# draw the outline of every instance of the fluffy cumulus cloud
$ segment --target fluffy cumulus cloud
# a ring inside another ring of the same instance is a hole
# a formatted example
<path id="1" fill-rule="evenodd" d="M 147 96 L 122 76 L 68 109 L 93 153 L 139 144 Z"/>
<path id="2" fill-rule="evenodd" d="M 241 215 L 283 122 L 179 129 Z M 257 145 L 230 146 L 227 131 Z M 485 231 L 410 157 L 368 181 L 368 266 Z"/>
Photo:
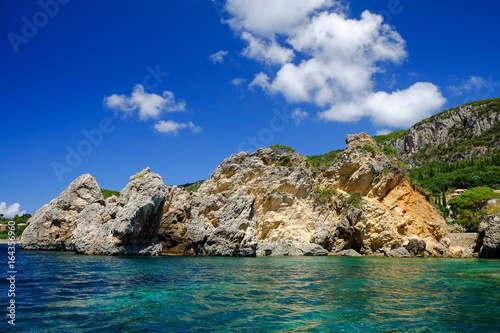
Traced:
<path id="1" fill-rule="evenodd" d="M 181 123 L 170 120 L 166 121 L 160 121 L 154 125 L 155 129 L 159 132 L 161 133 L 177 135 L 179 130 L 188 128 L 189 129 L 194 133 L 198 133 L 201 131 L 201 127 L 197 126 L 193 122 Z"/>
<path id="2" fill-rule="evenodd" d="M 228 56 L 228 51 L 222 50 L 220 50 L 215 53 L 209 56 L 210 60 L 215 64 L 224 62 L 224 58 L 227 54 Z"/>
<path id="3" fill-rule="evenodd" d="M 19 203 L 15 203 L 11 205 L 7 206 L 6 202 L 0 202 L 0 214 L 4 215 L 5 217 L 10 218 L 14 217 L 16 215 L 21 215 L 25 214 L 25 211 L 20 211 L 20 205 Z"/>
<path id="4" fill-rule="evenodd" d="M 309 115 L 307 112 L 299 108 L 296 108 L 293 112 L 292 110 L 291 116 L 297 126 L 301 124 Z"/>
<path id="5" fill-rule="evenodd" d="M 446 101 L 439 91 L 437 87 L 431 83 L 423 82 L 419 82 L 404 90 L 398 90 L 391 93 L 381 91 L 364 96 L 358 100 L 345 102 L 335 103 L 331 105 L 330 109 L 320 113 L 320 117 L 326 120 L 339 121 L 355 121 L 365 116 L 369 116 L 375 124 L 379 126 L 400 127 L 408 127 L 422 119 L 431 115 L 433 110 L 439 109 Z"/>
<path id="6" fill-rule="evenodd" d="M 419 120 L 438 110 L 446 101 L 437 86 L 426 82 L 418 82 L 406 89 L 388 92 L 374 90 L 374 73 L 384 73 L 383 65 L 387 63 L 400 64 L 407 56 L 405 40 L 394 28 L 383 22 L 383 17 L 365 10 L 359 18 L 349 18 L 342 1 L 335 0 L 255 0 L 251 1 L 239 0 L 228 0 L 225 8 L 230 17 L 227 22 L 246 44 L 242 54 L 266 65 L 266 70 L 255 74 L 248 87 L 252 89 L 257 87 L 270 94 L 281 94 L 290 102 L 307 102 L 324 109 L 318 114 L 321 119 L 336 121 L 355 121 L 367 116 L 378 126 L 398 127 L 411 125 L 413 120 Z"/>
<path id="7" fill-rule="evenodd" d="M 182 100 L 176 101 L 174 93 L 170 91 L 165 91 L 160 95 L 146 92 L 144 88 L 141 84 L 136 84 L 130 96 L 114 94 L 104 98 L 104 103 L 106 107 L 123 113 L 127 115 L 131 115 L 137 112 L 140 120 L 145 121 L 151 119 L 159 119 L 162 113 L 181 112 L 186 110 L 186 103 Z M 179 130 L 188 128 L 194 133 L 199 133 L 202 128 L 190 121 L 182 123 L 171 120 L 166 121 L 160 120 L 154 126 L 157 132 L 177 135 Z"/>
<path id="8" fill-rule="evenodd" d="M 142 120 L 148 120 L 149 118 L 158 119 L 163 112 L 185 111 L 185 102 L 181 100 L 176 102 L 174 93 L 170 91 L 164 91 L 162 95 L 146 92 L 144 88 L 141 84 L 136 84 L 130 96 L 114 94 L 104 98 L 104 103 L 106 107 L 128 114 L 132 114 L 138 111 L 139 118 Z"/>

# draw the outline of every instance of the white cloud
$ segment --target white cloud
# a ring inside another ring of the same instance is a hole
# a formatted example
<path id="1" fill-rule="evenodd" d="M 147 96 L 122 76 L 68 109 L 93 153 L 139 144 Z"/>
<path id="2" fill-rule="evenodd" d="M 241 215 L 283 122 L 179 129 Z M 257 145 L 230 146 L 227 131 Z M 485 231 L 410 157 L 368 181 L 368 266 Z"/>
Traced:
<path id="1" fill-rule="evenodd" d="M 381 129 L 376 131 L 376 135 L 385 135 L 391 133 L 391 130 L 387 129 Z"/>
<path id="2" fill-rule="evenodd" d="M 365 116 L 369 117 L 375 125 L 381 126 L 398 127 L 408 127 L 422 119 L 430 116 L 432 111 L 441 107 L 446 101 L 439 91 L 437 87 L 431 83 L 425 82 L 419 82 L 404 90 L 400 90 L 390 93 L 381 91 L 372 93 L 357 100 L 343 103 L 335 103 L 327 110 L 318 114 L 320 118 L 336 121 L 356 121 Z"/>
<path id="3" fill-rule="evenodd" d="M 158 119 L 161 113 L 166 112 L 185 111 L 185 102 L 181 100 L 176 102 L 174 93 L 170 91 L 164 91 L 162 96 L 152 93 L 147 93 L 141 84 L 136 84 L 132 93 L 130 96 L 120 95 L 114 94 L 104 98 L 104 103 L 106 107 L 120 111 L 128 114 L 132 114 L 138 110 L 139 118 L 142 120 L 148 120 L 149 118 Z"/>
<path id="4" fill-rule="evenodd" d="M 241 38 L 245 40 L 249 45 L 243 50 L 242 54 L 247 57 L 253 59 L 257 60 L 261 62 L 272 64 L 284 64 L 290 61 L 294 58 L 293 50 L 278 45 L 275 39 L 265 40 L 255 37 L 251 34 L 247 32 L 242 32 Z"/>
<path id="5" fill-rule="evenodd" d="M 154 125 L 155 129 L 159 132 L 161 133 L 177 135 L 179 130 L 188 128 L 194 133 L 198 133 L 201 131 L 201 127 L 196 125 L 192 122 L 191 121 L 186 123 L 180 123 L 170 120 L 166 121 L 160 121 Z"/>
<path id="6" fill-rule="evenodd" d="M 215 64 L 224 62 L 224 58 L 228 53 L 228 51 L 224 50 L 220 50 L 216 52 L 216 53 L 209 56 L 210 60 Z"/>
<path id="7" fill-rule="evenodd" d="M 318 115 L 323 119 L 334 121 L 355 121 L 368 116 L 376 125 L 390 127 L 399 127 L 411 125 L 413 120 L 417 121 L 437 111 L 446 101 L 437 86 L 426 82 L 418 82 L 406 89 L 389 92 L 382 91 L 374 92 L 374 73 L 384 73 L 383 65 L 389 63 L 399 64 L 407 58 L 406 42 L 392 26 L 383 23 L 383 16 L 364 11 L 359 18 L 349 18 L 345 8 L 340 0 L 270 0 L 227 0 L 226 10 L 232 17 L 225 22 L 248 44 L 242 54 L 263 63 L 278 66 L 275 70 L 267 66 L 264 71 L 257 73 L 249 85 L 250 90 L 257 87 L 270 94 L 281 94 L 291 103 L 306 102 L 326 109 Z"/>
<path id="8" fill-rule="evenodd" d="M 202 129 L 200 126 L 194 124 L 194 123 L 190 121 L 190 122 L 187 123 L 187 127 L 194 133 L 200 133 Z"/>
<path id="9" fill-rule="evenodd" d="M 256 34 L 265 36 L 274 33 L 285 33 L 307 20 L 310 14 L 316 10 L 329 7 L 333 5 L 333 0 L 275 0 L 271 1 L 267 0 L 228 0 L 226 4 L 226 10 L 232 17 L 227 22 L 233 30 L 245 30 Z"/>
<path id="10" fill-rule="evenodd" d="M 235 79 L 231 80 L 231 84 L 235 86 L 239 86 L 246 82 L 247 81 L 249 80 L 242 78 L 233 78 Z"/>
<path id="11" fill-rule="evenodd" d="M 301 124 L 308 116 L 309 114 L 305 111 L 299 108 L 296 108 L 291 114 L 291 116 L 297 126 Z"/>
<path id="12" fill-rule="evenodd" d="M 409 127 L 422 119 L 431 116 L 433 110 L 439 109 L 446 101 L 439 91 L 438 87 L 429 82 L 418 82 L 404 90 L 392 92 L 393 93 L 380 92 L 374 93 L 366 99 L 366 106 L 370 116 L 374 123 L 378 125 L 384 125 L 394 127 Z"/>
<path id="13" fill-rule="evenodd" d="M 6 202 L 0 202 L 0 214 L 3 214 L 5 217 L 10 218 L 14 217 L 16 215 L 20 215 L 20 216 L 26 213 L 24 210 L 20 212 L 20 205 L 19 203 L 15 203 L 9 206 L 7 206 Z"/>
<path id="14" fill-rule="evenodd" d="M 481 77 L 475 76 L 471 76 L 470 78 L 461 84 L 457 86 L 452 85 L 447 87 L 450 92 L 451 92 L 452 96 L 461 96 L 465 94 L 463 93 L 470 93 L 474 88 L 474 90 L 478 90 L 484 87 L 488 87 L 488 81 L 485 79 Z"/>
<path id="15" fill-rule="evenodd" d="M 265 91 L 270 91 L 269 79 L 268 75 L 262 72 L 260 73 L 258 73 L 249 85 L 249 89 L 254 90 L 252 89 L 256 86 L 259 87 Z"/>

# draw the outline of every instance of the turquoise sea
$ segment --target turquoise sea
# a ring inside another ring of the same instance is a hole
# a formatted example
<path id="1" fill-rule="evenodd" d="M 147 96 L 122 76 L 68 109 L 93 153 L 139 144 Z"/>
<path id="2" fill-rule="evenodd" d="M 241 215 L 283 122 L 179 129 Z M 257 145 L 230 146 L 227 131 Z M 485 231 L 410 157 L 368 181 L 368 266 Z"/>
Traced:
<path id="1" fill-rule="evenodd" d="M 87 256 L 61 252 L 34 252 L 22 251 L 17 247 L 15 293 L 16 314 L 15 327 L 7 323 L 7 312 L 9 283 L 4 277 L 1 282 L 2 321 L 0 331 L 25 332 L 437 332 L 500 331 L 500 260 L 414 258 L 408 259 L 363 257 L 359 258 L 331 257 L 272 257 L 260 258 Z M 6 245 L 0 245 L 3 277 L 8 273 Z"/>

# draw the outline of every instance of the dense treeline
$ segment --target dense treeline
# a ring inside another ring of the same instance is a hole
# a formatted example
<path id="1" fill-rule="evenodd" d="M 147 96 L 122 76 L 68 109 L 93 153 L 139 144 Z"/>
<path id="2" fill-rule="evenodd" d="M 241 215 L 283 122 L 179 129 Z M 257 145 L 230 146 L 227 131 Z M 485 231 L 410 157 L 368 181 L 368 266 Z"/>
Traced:
<path id="1" fill-rule="evenodd" d="M 418 182 L 423 188 L 434 193 L 440 193 L 444 191 L 450 191 L 459 188 L 469 188 L 483 186 L 487 186 L 494 189 L 500 189 L 500 152 L 493 155 L 479 159 L 473 159 L 454 162 L 456 163 L 433 162 L 411 170 L 410 175 L 411 180 Z"/>

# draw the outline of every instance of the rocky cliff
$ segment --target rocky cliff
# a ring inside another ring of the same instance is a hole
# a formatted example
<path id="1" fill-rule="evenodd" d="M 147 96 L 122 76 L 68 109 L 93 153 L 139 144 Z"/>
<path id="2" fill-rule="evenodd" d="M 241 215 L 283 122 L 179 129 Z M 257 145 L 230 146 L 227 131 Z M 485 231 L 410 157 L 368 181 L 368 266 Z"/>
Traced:
<path id="1" fill-rule="evenodd" d="M 500 148 L 500 98 L 495 99 L 473 102 L 445 111 L 424 120 L 411 127 L 405 134 L 382 144 L 391 146 L 396 149 L 403 158 L 410 158 L 410 167 L 417 166 L 437 158 L 451 162 L 476 157 Z M 414 156 L 418 151 L 420 156 Z"/>
<path id="2" fill-rule="evenodd" d="M 209 179 L 204 182 L 197 193 L 189 193 L 179 188 L 172 188 L 167 196 L 166 213 L 163 217 L 159 234 L 164 253 L 177 254 L 226 255 L 250 256 L 259 255 L 322 255 L 352 249 L 362 254 L 384 254 L 395 248 L 405 246 L 413 239 L 424 241 L 426 254 L 441 254 L 442 248 L 438 242 L 450 231 L 442 217 L 419 192 L 413 189 L 397 167 L 379 150 L 371 137 L 363 133 L 348 136 L 346 140 L 347 146 L 343 153 L 331 167 L 325 170 L 319 170 L 308 166 L 307 158 L 303 155 L 262 148 L 251 154 L 244 152 L 232 156 L 222 162 Z"/>
<path id="3" fill-rule="evenodd" d="M 21 248 L 31 250 L 68 250 L 88 254 L 160 254 L 161 246 L 157 234 L 164 208 L 166 187 L 158 174 L 150 173 L 149 168 L 136 175 L 131 177 L 129 184 L 121 191 L 119 197 L 112 196 L 105 200 L 95 179 L 90 174 L 83 175 L 73 181 L 67 189 L 56 198 L 36 212 L 31 219 L 21 238 Z"/>
<path id="4" fill-rule="evenodd" d="M 224 160 L 194 194 L 176 186 L 165 186 L 160 176 L 146 169 L 131 178 L 129 184 L 120 192 L 120 196 L 104 199 L 94 178 L 89 175 L 80 176 L 59 196 L 35 213 L 21 239 L 22 249 L 70 250 L 88 254 L 168 254 L 234 256 L 358 254 L 397 256 L 445 256 L 449 247 L 441 240 L 451 231 L 441 216 L 420 192 L 414 190 L 408 182 L 394 157 L 388 158 L 366 133 L 347 136 L 346 148 L 329 167 L 320 169 L 310 166 L 305 156 L 280 149 L 261 148 L 253 153 L 241 152 Z"/>

